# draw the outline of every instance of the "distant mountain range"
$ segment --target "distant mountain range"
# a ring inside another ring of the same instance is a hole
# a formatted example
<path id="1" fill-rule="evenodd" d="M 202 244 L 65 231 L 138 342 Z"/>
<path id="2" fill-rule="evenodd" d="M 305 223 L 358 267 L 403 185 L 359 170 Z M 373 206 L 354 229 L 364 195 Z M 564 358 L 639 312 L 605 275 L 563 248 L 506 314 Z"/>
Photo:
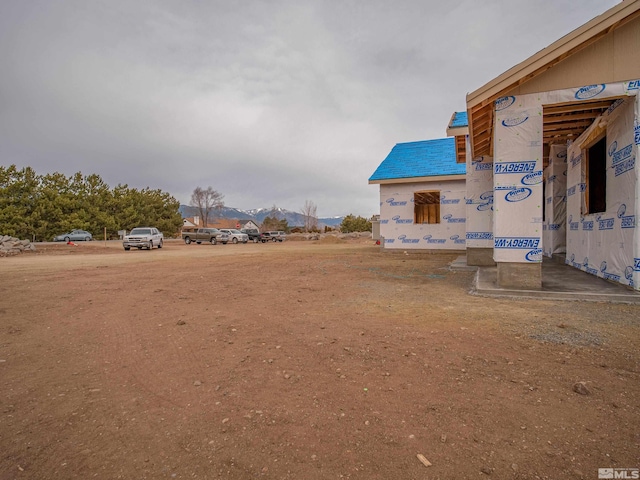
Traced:
<path id="1" fill-rule="evenodd" d="M 249 210 L 242 210 L 226 206 L 222 208 L 214 211 L 211 216 L 215 218 L 219 218 L 239 220 L 251 220 L 259 226 L 266 217 L 275 217 L 279 220 L 286 219 L 289 227 L 304 226 L 304 216 L 299 212 L 295 212 L 280 208 L 261 208 Z M 322 228 L 325 226 L 334 227 L 342 223 L 344 217 L 328 217 L 323 218 L 318 218 L 318 227 Z M 189 218 L 199 215 L 198 208 L 186 205 L 181 205 L 179 211 L 183 218 Z"/>

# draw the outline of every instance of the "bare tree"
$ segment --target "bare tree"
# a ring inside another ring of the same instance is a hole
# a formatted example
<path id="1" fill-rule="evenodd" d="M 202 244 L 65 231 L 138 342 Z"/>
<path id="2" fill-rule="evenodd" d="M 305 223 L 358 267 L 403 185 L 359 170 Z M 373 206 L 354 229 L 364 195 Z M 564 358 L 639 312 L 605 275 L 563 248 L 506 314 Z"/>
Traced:
<path id="1" fill-rule="evenodd" d="M 210 185 L 206 190 L 199 187 L 195 188 L 191 196 L 190 205 L 197 208 L 202 219 L 203 223 L 203 227 L 207 227 L 209 216 L 212 210 L 224 207 L 223 195 L 215 190 Z"/>
<path id="2" fill-rule="evenodd" d="M 306 200 L 301 212 L 304 218 L 304 227 L 307 232 L 311 231 L 317 228 L 317 207 L 311 200 Z"/>

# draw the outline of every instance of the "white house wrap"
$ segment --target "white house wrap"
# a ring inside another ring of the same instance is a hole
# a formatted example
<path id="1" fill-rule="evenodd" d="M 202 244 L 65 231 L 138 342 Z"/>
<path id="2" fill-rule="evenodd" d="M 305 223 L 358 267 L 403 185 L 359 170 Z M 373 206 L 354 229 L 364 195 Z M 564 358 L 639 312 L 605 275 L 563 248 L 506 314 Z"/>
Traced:
<path id="1" fill-rule="evenodd" d="M 384 240 L 384 249 L 465 249 L 466 216 L 465 201 L 465 179 L 466 163 L 456 163 L 454 142 L 452 138 L 439 139 L 396 144 L 392 150 L 370 178 L 368 183 L 380 183 L 380 235 Z"/>
<path id="2" fill-rule="evenodd" d="M 464 198 L 465 192 L 464 181 L 446 182 L 414 183 L 394 185 L 380 185 L 380 234 L 385 240 L 384 246 L 388 249 L 465 249 L 465 225 L 466 219 Z M 421 224 L 414 222 L 414 192 L 426 189 L 439 190 L 441 194 L 441 222 L 436 224 Z"/>
<path id="3" fill-rule="evenodd" d="M 493 173 L 494 201 L 494 260 L 498 262 L 540 262 L 542 258 L 542 158 L 543 154 L 542 141 L 542 107 L 537 105 L 524 109 L 511 108 L 515 103 L 515 97 L 510 97 L 497 105 L 495 132 L 496 141 Z"/>
<path id="4" fill-rule="evenodd" d="M 639 167 L 636 161 L 640 136 L 638 129 L 638 96 L 616 101 L 608 111 L 593 123 L 568 149 L 567 198 L 567 245 L 566 262 L 588 273 L 636 288 L 640 285 L 640 243 L 637 220 Z M 607 173 L 606 178 L 606 211 L 592 214 L 584 214 L 586 207 L 586 179 L 584 151 L 595 136 L 600 135 L 606 130 Z"/>
<path id="5" fill-rule="evenodd" d="M 501 98 L 496 103 L 494 178 L 494 260 L 504 262 L 523 262 L 540 261 L 544 243 L 541 237 L 541 176 L 543 106 L 590 100 L 621 97 L 568 148 L 567 179 L 567 238 L 566 243 L 567 263 L 593 274 L 638 288 L 640 265 L 640 247 L 637 232 L 636 214 L 638 198 L 638 168 L 636 160 L 638 145 L 638 103 L 636 95 L 640 86 L 639 80 L 608 84 L 592 85 L 562 90 Z M 606 131 L 608 159 L 606 212 L 590 215 L 581 215 L 586 211 L 585 198 L 586 174 L 582 166 L 582 151 L 596 135 Z M 559 245 L 551 245 L 548 252 Z M 557 236 L 552 242 L 560 242 Z"/>
<path id="6" fill-rule="evenodd" d="M 468 263 L 479 266 L 497 264 L 497 285 L 511 288 L 542 289 L 542 257 L 566 254 L 566 263 L 594 275 L 640 290 L 640 236 L 637 218 L 640 205 L 640 169 L 637 160 L 640 138 L 640 66 L 637 53 L 640 47 L 640 0 L 630 0 L 618 4 L 468 95 L 466 112 L 455 112 L 446 130 L 452 141 L 436 140 L 397 144 L 368 182 L 380 184 L 381 233 L 388 248 L 456 248 L 466 241 Z M 550 160 L 543 174 L 547 150 Z"/>
<path id="7" fill-rule="evenodd" d="M 564 254 L 566 250 L 566 216 L 567 210 L 566 206 L 567 170 L 567 150 L 565 145 L 550 145 L 549 165 L 544 171 L 545 199 L 545 207 L 543 241 L 544 256 L 550 257 L 554 254 Z"/>
<path id="8" fill-rule="evenodd" d="M 493 161 L 491 157 L 479 157 L 472 160 L 467 147 L 466 209 L 467 220 L 466 245 L 471 248 L 493 248 L 493 203 L 494 199 L 493 184 Z"/>

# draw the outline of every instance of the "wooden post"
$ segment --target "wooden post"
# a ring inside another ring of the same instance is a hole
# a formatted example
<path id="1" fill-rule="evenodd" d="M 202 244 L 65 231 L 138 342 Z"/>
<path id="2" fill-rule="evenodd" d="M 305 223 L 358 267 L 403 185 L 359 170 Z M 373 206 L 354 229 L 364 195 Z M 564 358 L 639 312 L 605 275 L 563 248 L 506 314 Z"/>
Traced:
<path id="1" fill-rule="evenodd" d="M 104 227 L 104 240 L 105 244 L 104 244 L 106 248 L 107 235 L 106 228 L 107 227 Z"/>

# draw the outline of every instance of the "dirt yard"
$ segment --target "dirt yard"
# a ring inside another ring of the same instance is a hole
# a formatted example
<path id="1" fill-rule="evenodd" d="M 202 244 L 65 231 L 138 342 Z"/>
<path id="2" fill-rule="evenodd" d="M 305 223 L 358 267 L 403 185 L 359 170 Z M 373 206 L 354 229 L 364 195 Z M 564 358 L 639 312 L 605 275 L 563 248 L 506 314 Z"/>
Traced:
<path id="1" fill-rule="evenodd" d="M 640 306 L 536 300 L 494 299 L 469 295 L 473 274 L 447 269 L 456 254 L 382 253 L 371 240 L 213 246 L 168 242 L 162 250 L 124 252 L 118 242 L 38 246 L 38 252 L 0 259 L 0 479 L 189 479 L 193 478 L 264 479 L 598 479 L 598 467 L 640 467 Z M 574 392 L 576 382 L 584 382 L 587 391 Z M 422 454 L 432 465 L 421 464 L 416 454 Z"/>

